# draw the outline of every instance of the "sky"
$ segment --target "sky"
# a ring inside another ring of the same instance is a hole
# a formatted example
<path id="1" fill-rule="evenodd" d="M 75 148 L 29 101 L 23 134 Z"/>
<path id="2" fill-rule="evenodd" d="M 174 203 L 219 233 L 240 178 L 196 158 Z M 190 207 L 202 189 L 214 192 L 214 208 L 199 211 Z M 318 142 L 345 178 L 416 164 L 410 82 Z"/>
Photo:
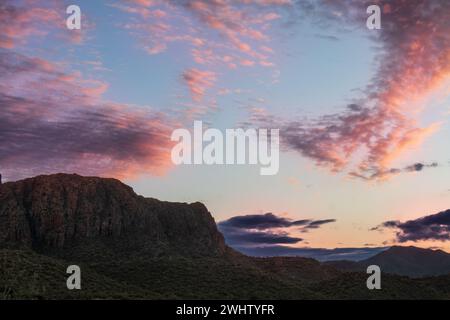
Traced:
<path id="1" fill-rule="evenodd" d="M 183 0 L 71 1 L 7 0 L 0 3 L 0 169 L 4 182 L 38 175 L 62 172 L 118 178 L 134 188 L 138 194 L 163 200 L 183 202 L 201 201 L 207 206 L 230 245 L 247 249 L 300 248 L 377 248 L 395 245 L 409 245 L 450 250 L 450 158 L 448 118 L 450 114 L 450 3 L 445 0 L 316 0 Z M 230 128 L 274 128 L 280 130 L 281 148 L 279 173 L 262 177 L 256 165 L 174 165 L 171 160 L 171 133 L 178 128 L 192 129 L 195 120 L 201 120 L 206 126 L 223 130 Z M 66 27 L 66 7 L 73 4 L 81 8 L 81 30 L 71 30 Z M 381 8 L 381 29 L 367 29 L 367 7 L 374 4 Z"/>

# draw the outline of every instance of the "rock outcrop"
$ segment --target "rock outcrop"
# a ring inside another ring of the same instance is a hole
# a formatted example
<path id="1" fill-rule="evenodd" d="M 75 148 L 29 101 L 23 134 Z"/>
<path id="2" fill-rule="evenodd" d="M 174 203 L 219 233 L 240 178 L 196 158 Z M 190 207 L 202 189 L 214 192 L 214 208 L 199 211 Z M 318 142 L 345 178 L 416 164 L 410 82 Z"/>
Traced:
<path id="1" fill-rule="evenodd" d="M 40 176 L 15 182 L 8 182 L 0 185 L 0 247 L 28 247 L 34 250 L 65 250 L 87 241 L 91 244 L 98 240 L 103 246 L 107 243 L 117 247 L 112 249 L 131 251 L 144 250 L 150 254 L 167 253 L 212 255 L 222 254 L 227 249 L 222 236 L 218 231 L 213 218 L 204 205 L 200 203 L 189 204 L 164 202 L 150 198 L 145 198 L 134 193 L 133 189 L 117 180 L 93 177 L 83 177 L 78 175 L 57 174 L 45 176 Z"/>

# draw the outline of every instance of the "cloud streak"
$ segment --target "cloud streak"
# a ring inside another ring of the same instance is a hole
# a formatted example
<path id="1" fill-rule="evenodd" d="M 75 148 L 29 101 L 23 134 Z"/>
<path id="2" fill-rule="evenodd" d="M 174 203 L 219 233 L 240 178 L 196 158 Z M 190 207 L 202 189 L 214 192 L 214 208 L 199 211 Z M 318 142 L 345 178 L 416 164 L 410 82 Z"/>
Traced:
<path id="1" fill-rule="evenodd" d="M 76 30 L 72 30 L 68 33 L 66 28 L 65 21 L 66 17 L 64 4 L 58 1 L 45 1 L 40 2 L 29 0 L 19 1 L 3 0 L 0 4 L 0 28 L 2 31 L 0 34 L 0 48 L 11 49 L 25 43 L 35 37 L 42 39 L 51 34 L 57 34 L 62 39 L 66 39 L 73 43 L 80 43 L 85 37 L 84 31 Z M 83 17 L 84 25 L 84 30 L 90 28 L 90 23 L 88 23 L 87 17 Z"/>
<path id="2" fill-rule="evenodd" d="M 401 173 L 415 173 L 423 171 L 424 169 L 435 168 L 439 167 L 439 164 L 435 162 L 428 164 L 418 162 L 400 169 L 398 168 L 393 168 L 381 170 L 381 169 L 374 170 L 374 172 L 369 176 L 361 175 L 355 172 L 350 173 L 352 176 L 366 180 L 373 180 L 377 179 L 382 180 L 387 179 L 393 176 L 397 175 Z"/>
<path id="3" fill-rule="evenodd" d="M 44 173 L 63 172 L 76 172 L 81 174 L 102 175 L 110 175 L 124 178 L 139 173 L 161 173 L 170 163 L 170 120 L 162 114 L 152 113 L 148 110 L 104 101 L 100 98 L 107 85 L 101 81 L 84 79 L 77 73 L 66 72 L 57 64 L 38 58 L 33 58 L 9 51 L 0 51 L 0 141 L 0 166 L 4 177 L 13 180 Z"/>
<path id="4" fill-rule="evenodd" d="M 183 72 L 182 77 L 184 81 L 188 86 L 192 96 L 193 100 L 198 102 L 201 101 L 205 93 L 205 91 L 213 85 L 216 79 L 216 75 L 212 72 L 207 71 L 203 71 L 196 69 L 188 69 Z"/>
<path id="5" fill-rule="evenodd" d="M 39 57 L 23 54 L 34 48 L 33 40 L 37 37 L 41 42 L 46 37 L 53 42 L 61 41 L 61 45 L 68 43 L 80 42 L 93 25 L 84 14 L 82 33 L 75 30 L 67 31 L 65 24 L 66 15 L 64 4 L 57 1 L 29 1 L 15 2 L 7 0 L 0 3 L 0 26 L 3 32 L 0 36 L 0 142 L 0 171 L 7 181 L 46 173 L 63 172 L 124 178 L 129 178 L 139 174 L 161 174 L 171 166 L 170 155 L 171 142 L 170 135 L 172 128 L 176 126 L 175 121 L 163 113 L 153 111 L 148 107 L 142 107 L 104 100 L 103 95 L 110 86 L 105 81 L 87 78 L 79 71 L 72 71 L 69 62 L 56 62 Z"/>
<path id="6" fill-rule="evenodd" d="M 379 226 L 372 229 L 373 230 L 393 229 L 396 230 L 396 240 L 401 243 L 409 241 L 413 241 L 413 242 L 430 240 L 443 241 L 450 241 L 450 210 L 446 210 L 435 214 L 422 217 L 417 219 L 404 222 L 396 221 L 386 221 Z"/>
<path id="7" fill-rule="evenodd" d="M 218 228 L 223 234 L 228 244 L 232 246 L 236 246 L 240 247 L 245 246 L 265 245 L 288 244 L 295 244 L 304 240 L 295 236 L 290 235 L 291 228 L 295 228 L 301 232 L 306 232 L 310 229 L 316 229 L 325 224 L 335 222 L 335 219 L 315 220 L 307 219 L 297 220 L 293 220 L 270 213 L 262 214 L 235 216 L 218 224 Z"/>
<path id="8" fill-rule="evenodd" d="M 365 28 L 365 9 L 370 4 L 378 4 L 385 10 L 382 19 L 382 29 L 371 33 L 370 37 L 381 47 L 377 59 L 378 69 L 374 77 L 365 90 L 365 96 L 351 103 L 344 111 L 314 119 L 303 121 L 295 121 L 270 117 L 256 117 L 256 121 L 279 128 L 285 146 L 315 161 L 317 165 L 324 166 L 335 172 L 348 169 L 351 175 L 367 179 L 382 179 L 388 177 L 392 162 L 407 150 L 420 145 L 422 141 L 440 129 L 441 122 L 437 121 L 424 126 L 419 126 L 417 117 L 427 96 L 440 88 L 450 77 L 450 3 L 446 1 L 430 1 L 422 0 L 404 1 L 400 0 L 388 1 L 305 1 L 298 1 L 298 6 L 309 16 L 321 25 L 346 24 L 352 27 Z"/>
<path id="9" fill-rule="evenodd" d="M 284 0 L 265 0 L 261 1 L 243 0 L 194 0 L 146 1 L 135 0 L 124 3 L 117 3 L 110 5 L 128 14 L 128 19 L 120 25 L 130 32 L 139 42 L 141 47 L 150 55 L 159 54 L 176 47 L 183 56 L 187 66 L 182 74 L 194 102 L 199 103 L 204 95 L 212 88 L 215 81 L 207 80 L 208 84 L 201 88 L 194 86 L 190 76 L 194 70 L 201 70 L 210 74 L 220 74 L 243 67 L 257 67 L 270 68 L 274 67 L 273 56 L 274 51 L 270 46 L 270 31 L 273 24 L 282 18 L 280 11 L 285 11 L 293 5 L 292 1 Z"/>

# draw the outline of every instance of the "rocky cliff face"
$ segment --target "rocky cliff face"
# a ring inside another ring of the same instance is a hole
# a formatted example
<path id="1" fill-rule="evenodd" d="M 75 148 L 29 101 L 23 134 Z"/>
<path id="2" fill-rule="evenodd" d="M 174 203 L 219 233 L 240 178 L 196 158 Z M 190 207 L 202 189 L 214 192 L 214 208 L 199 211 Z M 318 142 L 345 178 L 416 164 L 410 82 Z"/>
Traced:
<path id="1" fill-rule="evenodd" d="M 117 180 L 92 177 L 82 177 L 78 175 L 57 174 L 46 176 L 40 176 L 16 182 L 10 182 L 0 185 L 0 247 L 9 247 L 13 246 L 28 247 L 35 250 L 55 250 L 73 248 L 85 242 L 117 246 L 117 250 L 143 250 L 152 255 L 169 251 L 184 254 L 218 255 L 227 250 L 222 236 L 217 230 L 214 220 L 204 205 L 200 203 L 189 204 L 164 202 L 136 195 L 130 187 Z"/>

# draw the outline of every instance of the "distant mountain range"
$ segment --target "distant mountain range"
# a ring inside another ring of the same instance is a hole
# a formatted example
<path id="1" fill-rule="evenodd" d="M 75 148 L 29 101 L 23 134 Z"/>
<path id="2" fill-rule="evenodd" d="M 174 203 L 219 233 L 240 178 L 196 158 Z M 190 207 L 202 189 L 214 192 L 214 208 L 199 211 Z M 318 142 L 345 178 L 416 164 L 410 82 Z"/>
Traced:
<path id="1" fill-rule="evenodd" d="M 414 277 L 419 277 L 434 276 L 450 274 L 450 254 L 440 250 L 435 250 L 412 247 L 394 246 L 367 259 L 358 262 L 345 260 L 341 261 L 330 261 L 323 264 L 329 265 L 345 271 L 361 271 L 366 270 L 368 265 L 378 265 L 383 272 Z"/>
<path id="2" fill-rule="evenodd" d="M 257 247 L 237 246 L 233 246 L 233 248 L 244 254 L 252 256 L 261 257 L 288 256 L 298 256 L 312 258 L 322 262 L 329 261 L 343 260 L 350 261 L 357 261 L 367 259 L 379 253 L 389 249 L 389 247 L 373 247 L 351 248 L 336 248 L 332 249 L 318 248 L 304 248 L 292 247 L 281 245 L 274 245 L 276 246 Z"/>
<path id="3" fill-rule="evenodd" d="M 258 258 L 244 255 L 227 246 L 211 215 L 203 204 L 170 203 L 136 195 L 131 188 L 117 180 L 62 174 L 56 174 L 0 184 L 0 299 L 228 299 L 450 299 L 450 275 L 417 279 L 384 273 L 382 280 L 382 290 L 367 290 L 366 285 L 367 274 L 358 266 L 353 270 L 344 268 L 345 262 L 321 263 L 311 258 L 289 257 Z M 386 257 L 378 261 L 383 270 L 413 270 L 419 261 L 433 268 L 439 263 L 434 251 L 431 257 L 425 253 L 411 258 L 399 258 L 398 263 L 393 264 L 396 249 L 392 248 L 371 258 Z M 66 267 L 73 264 L 79 265 L 82 271 L 82 290 L 66 290 Z M 420 259 L 432 259 L 426 263 Z"/>

